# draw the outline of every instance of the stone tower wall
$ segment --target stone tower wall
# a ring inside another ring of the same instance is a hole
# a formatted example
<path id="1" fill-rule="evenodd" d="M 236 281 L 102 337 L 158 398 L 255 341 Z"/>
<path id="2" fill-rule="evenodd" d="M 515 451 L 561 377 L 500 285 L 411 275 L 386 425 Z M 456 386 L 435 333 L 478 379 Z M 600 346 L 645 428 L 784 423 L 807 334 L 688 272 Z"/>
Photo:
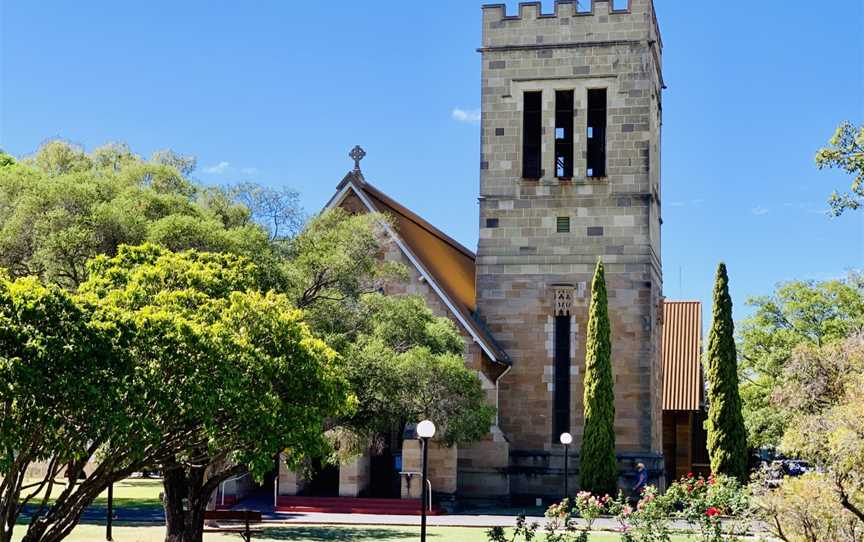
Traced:
<path id="1" fill-rule="evenodd" d="M 660 254 L 660 209 L 661 43 L 651 0 L 631 0 L 628 10 L 612 10 L 612 2 L 594 0 L 592 13 L 578 13 L 575 1 L 557 1 L 554 14 L 542 14 L 539 2 L 520 4 L 518 16 L 508 16 L 502 4 L 483 7 L 480 233 L 477 262 L 478 311 L 513 361 L 513 369 L 500 381 L 500 427 L 511 443 L 511 492 L 516 493 L 549 493 L 560 484 L 560 449 L 552 424 L 554 385 L 553 368 L 554 290 L 562 285 L 573 289 L 571 361 L 571 426 L 576 452 L 581 442 L 583 379 L 588 298 L 593 270 L 598 257 L 605 262 L 610 308 L 616 400 L 616 435 L 618 451 L 624 458 L 649 456 L 661 452 L 660 301 L 663 293 Z M 607 178 L 586 178 L 587 90 L 606 87 L 608 104 L 606 151 Z M 543 91 L 542 178 L 522 179 L 522 92 Z M 574 143 L 575 170 L 570 181 L 554 177 L 555 90 L 575 90 Z M 569 217 L 570 233 L 556 233 L 557 217 Z"/>

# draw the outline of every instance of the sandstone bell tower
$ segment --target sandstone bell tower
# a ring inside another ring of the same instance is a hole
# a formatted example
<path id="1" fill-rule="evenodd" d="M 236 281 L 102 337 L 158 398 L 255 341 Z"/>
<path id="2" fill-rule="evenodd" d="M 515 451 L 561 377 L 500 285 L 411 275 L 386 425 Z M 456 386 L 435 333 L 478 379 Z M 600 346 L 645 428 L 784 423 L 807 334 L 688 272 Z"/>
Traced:
<path id="1" fill-rule="evenodd" d="M 584 355 L 590 283 L 597 258 L 602 258 L 606 267 L 612 335 L 616 404 L 616 441 L 622 470 L 636 459 L 661 466 L 661 416 L 660 303 L 662 299 L 660 149 L 663 80 L 661 66 L 662 44 L 652 0 L 558 0 L 553 14 L 543 13 L 539 2 L 519 4 L 518 15 L 508 15 L 504 4 L 483 7 L 480 226 L 476 281 L 478 315 L 512 359 L 512 369 L 499 380 L 499 426 L 510 443 L 510 494 L 553 494 L 560 489 L 561 431 L 574 434 L 572 465 L 576 466 L 582 431 Z"/>

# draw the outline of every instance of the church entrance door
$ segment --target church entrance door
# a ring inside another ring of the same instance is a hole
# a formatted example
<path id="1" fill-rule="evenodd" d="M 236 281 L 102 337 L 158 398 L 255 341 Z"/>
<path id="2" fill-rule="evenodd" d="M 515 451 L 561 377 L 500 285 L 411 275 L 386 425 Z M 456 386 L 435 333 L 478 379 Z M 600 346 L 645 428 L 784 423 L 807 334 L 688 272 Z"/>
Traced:
<path id="1" fill-rule="evenodd" d="M 339 496 L 339 466 L 325 463 L 319 459 L 313 460 L 313 474 L 301 494 L 302 496 L 319 497 L 335 497 Z"/>
<path id="2" fill-rule="evenodd" d="M 401 494 L 400 482 L 401 458 L 401 441 L 398 437 L 399 432 L 387 435 L 381 435 L 381 445 L 378 453 L 372 452 L 370 459 L 370 479 L 369 496 L 376 498 L 400 498 Z"/>

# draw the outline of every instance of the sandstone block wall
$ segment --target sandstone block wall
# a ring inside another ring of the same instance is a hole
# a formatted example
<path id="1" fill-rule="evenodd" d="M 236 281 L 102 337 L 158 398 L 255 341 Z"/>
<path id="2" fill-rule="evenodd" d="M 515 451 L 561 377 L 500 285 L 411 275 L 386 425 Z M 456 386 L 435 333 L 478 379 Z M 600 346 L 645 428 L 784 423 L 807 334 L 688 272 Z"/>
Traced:
<path id="1" fill-rule="evenodd" d="M 480 233 L 477 262 L 478 311 L 513 361 L 513 369 L 499 382 L 500 427 L 510 442 L 513 493 L 551 492 L 559 481 L 545 480 L 560 468 L 553 456 L 563 453 L 552 428 L 554 387 L 552 343 L 555 287 L 566 284 L 574 289 L 571 385 L 571 428 L 576 452 L 581 442 L 583 379 L 588 295 L 597 257 L 605 262 L 610 306 L 616 398 L 616 436 L 619 453 L 653 454 L 662 451 L 660 396 L 659 305 L 662 294 L 659 151 L 661 115 L 661 46 L 651 0 L 632 0 L 628 10 L 612 11 L 611 2 L 594 0 L 593 13 L 577 14 L 575 2 L 558 2 L 555 14 L 542 14 L 538 3 L 520 4 L 519 16 L 507 16 L 503 6 L 486 6 L 483 16 Z M 522 96 L 525 91 L 543 91 L 542 179 L 522 179 Z M 607 88 L 606 178 L 586 178 L 587 90 Z M 575 172 L 572 180 L 554 178 L 555 90 L 572 90 L 575 96 L 574 129 Z M 570 233 L 556 232 L 557 217 L 569 217 Z"/>
<path id="2" fill-rule="evenodd" d="M 431 483 L 433 493 L 454 495 L 457 490 L 457 458 L 458 450 L 457 446 L 447 447 L 435 441 L 431 441 L 428 456 L 428 478 Z M 402 454 L 403 465 L 401 485 L 403 498 L 417 498 L 421 497 L 422 449 L 419 440 L 413 439 L 403 441 Z"/>

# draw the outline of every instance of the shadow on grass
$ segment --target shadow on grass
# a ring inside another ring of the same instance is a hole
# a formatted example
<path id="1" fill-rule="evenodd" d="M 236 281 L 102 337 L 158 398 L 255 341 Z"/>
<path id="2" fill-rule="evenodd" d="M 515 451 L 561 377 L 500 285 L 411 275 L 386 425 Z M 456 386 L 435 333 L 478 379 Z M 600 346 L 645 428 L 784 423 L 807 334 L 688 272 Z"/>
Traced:
<path id="1" fill-rule="evenodd" d="M 370 527 L 324 526 L 298 526 L 296 527 L 283 527 L 267 528 L 263 537 L 269 540 L 315 542 L 356 542 L 389 541 L 416 540 L 419 538 L 419 528 L 413 529 L 386 529 Z M 427 533 L 427 538 L 433 539 L 441 535 Z"/>

